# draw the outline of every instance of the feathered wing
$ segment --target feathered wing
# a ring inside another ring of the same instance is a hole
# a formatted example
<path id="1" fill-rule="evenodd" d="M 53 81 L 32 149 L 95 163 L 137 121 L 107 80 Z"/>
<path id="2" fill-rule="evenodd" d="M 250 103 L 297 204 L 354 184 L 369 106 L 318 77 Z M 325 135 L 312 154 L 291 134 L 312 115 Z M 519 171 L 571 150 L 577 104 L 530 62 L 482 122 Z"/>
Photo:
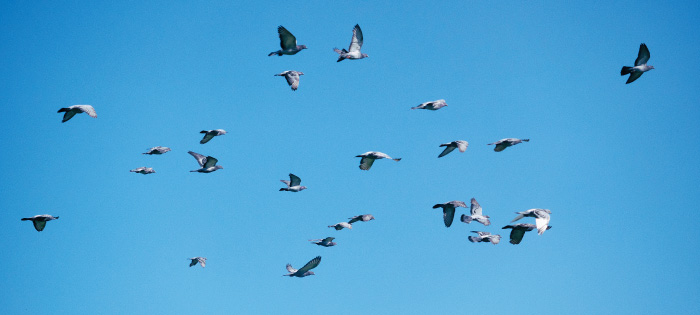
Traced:
<path id="1" fill-rule="evenodd" d="M 36 230 L 40 232 L 41 230 L 42 232 L 45 227 L 47 222 L 45 221 L 32 220 L 33 224 Z"/>
<path id="2" fill-rule="evenodd" d="M 362 216 L 363 215 L 357 215 L 359 216 L 355 216 L 350 218 L 349 219 L 348 223 L 351 224 L 355 223 L 356 222 L 361 220 Z"/>
<path id="3" fill-rule="evenodd" d="M 200 257 L 198 257 L 197 260 L 200 264 L 202 268 L 204 268 L 206 264 L 206 258 Z"/>
<path id="4" fill-rule="evenodd" d="M 361 170 L 369 170 L 374 162 L 375 160 L 375 159 L 367 157 L 362 157 L 362 158 L 360 162 L 360 166 L 359 166 Z"/>
<path id="5" fill-rule="evenodd" d="M 296 273 L 301 274 L 303 274 L 310 270 L 315 268 L 320 264 L 321 260 L 321 256 L 317 256 L 297 271 L 296 272 Z"/>
<path id="6" fill-rule="evenodd" d="M 191 261 L 189 265 L 189 267 L 195 266 L 197 263 L 197 259 L 190 259 Z"/>
<path id="7" fill-rule="evenodd" d="M 285 184 L 286 184 L 287 187 L 291 187 L 290 182 L 291 181 L 285 180 L 279 180 L 282 182 Z"/>
<path id="8" fill-rule="evenodd" d="M 336 238 L 332 237 L 328 237 L 321 240 L 321 242 L 322 244 L 326 246 L 327 246 Z"/>
<path id="9" fill-rule="evenodd" d="M 462 141 L 460 140 L 455 142 L 460 152 L 464 153 L 466 150 L 468 146 L 468 142 L 466 141 Z"/>
<path id="10" fill-rule="evenodd" d="M 74 116 L 76 115 L 76 112 L 70 110 L 66 110 L 62 120 L 62 122 L 65 122 L 69 120 Z"/>
<path id="11" fill-rule="evenodd" d="M 297 176 L 293 174 L 290 173 L 289 175 L 290 179 L 289 186 L 299 186 L 301 182 L 301 179 Z"/>
<path id="12" fill-rule="evenodd" d="M 455 207 L 451 205 L 445 205 L 443 208 L 443 215 L 444 223 L 446 227 L 450 227 L 453 222 L 455 213 Z"/>
<path id="13" fill-rule="evenodd" d="M 635 71 L 631 72 L 626 83 L 627 84 L 631 83 L 638 79 L 638 78 L 642 76 L 643 72 L 641 71 Z"/>
<path id="14" fill-rule="evenodd" d="M 285 28 L 282 25 L 278 26 L 278 30 L 280 41 L 280 45 L 283 50 L 287 50 L 289 49 L 296 48 L 297 44 L 297 41 L 294 35 Z"/>
<path id="15" fill-rule="evenodd" d="M 448 145 L 438 157 L 439 158 L 444 156 L 450 153 L 454 150 L 456 149 L 456 147 L 451 145 Z"/>
<path id="16" fill-rule="evenodd" d="M 360 28 L 359 24 L 356 24 L 353 30 L 353 35 L 350 46 L 349 47 L 349 52 L 353 52 L 360 51 L 363 44 L 363 36 L 362 31 Z"/>
<path id="17" fill-rule="evenodd" d="M 287 271 L 292 274 L 297 272 L 297 269 L 292 268 L 291 264 L 287 264 L 286 267 Z"/>
<path id="18" fill-rule="evenodd" d="M 206 157 L 200 154 L 196 153 L 192 151 L 188 151 L 188 153 L 194 157 L 197 161 L 201 168 L 202 167 L 203 167 L 207 159 Z"/>
<path id="19" fill-rule="evenodd" d="M 292 91 L 293 90 L 297 90 L 299 85 L 300 79 L 299 75 L 295 73 L 291 73 L 284 76 L 289 86 L 291 86 Z"/>
<path id="20" fill-rule="evenodd" d="M 538 234 L 541 235 L 547 230 L 548 224 L 550 220 L 550 218 L 548 214 L 546 217 L 537 217 L 535 221 L 536 221 L 537 231 L 538 229 Z"/>
<path id="21" fill-rule="evenodd" d="M 510 234 L 510 243 L 513 244 L 519 244 L 522 240 L 525 234 L 526 230 L 513 228 Z"/>
<path id="22" fill-rule="evenodd" d="M 650 53 L 646 45 L 647 44 L 642 43 L 639 50 L 637 59 L 635 61 L 635 66 L 639 66 L 647 63 L 650 58 Z"/>
<path id="23" fill-rule="evenodd" d="M 75 108 L 77 108 L 81 111 L 88 114 L 89 116 L 93 118 L 97 118 L 97 116 L 96 111 L 95 111 L 93 106 L 89 105 L 76 105 Z"/>
<path id="24" fill-rule="evenodd" d="M 500 242 L 501 236 L 499 235 L 493 235 L 493 236 L 489 238 L 490 242 L 493 244 L 498 244 Z"/>
<path id="25" fill-rule="evenodd" d="M 519 215 L 515 217 L 511 222 L 514 222 L 519 220 L 523 218 L 525 216 L 521 213 L 517 212 L 515 213 Z"/>
<path id="26" fill-rule="evenodd" d="M 215 158 L 210 156 L 207 156 L 205 159 L 204 165 L 201 166 L 204 168 L 208 168 L 212 167 L 217 164 L 218 160 L 218 159 Z"/>
<path id="27" fill-rule="evenodd" d="M 481 216 L 482 214 L 482 209 L 478 202 L 477 202 L 475 198 L 472 198 L 471 201 L 470 211 L 472 216 L 477 215 Z"/>

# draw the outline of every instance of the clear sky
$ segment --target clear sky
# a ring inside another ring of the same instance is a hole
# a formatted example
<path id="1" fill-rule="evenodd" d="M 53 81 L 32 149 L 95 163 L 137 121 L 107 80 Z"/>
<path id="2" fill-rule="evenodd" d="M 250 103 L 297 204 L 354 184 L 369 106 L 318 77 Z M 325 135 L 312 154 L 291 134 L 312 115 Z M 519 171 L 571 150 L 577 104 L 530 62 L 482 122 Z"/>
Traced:
<path id="1" fill-rule="evenodd" d="M 183 3 L 170 1 L 44 2 L 4 1 L 0 4 L 0 129 L 1 133 L 0 248 L 4 258 L 0 274 L 0 312 L 7 314 L 189 314 L 256 313 L 353 314 L 504 313 L 547 314 L 700 313 L 700 236 L 698 232 L 700 83 L 696 61 L 700 53 L 700 4 L 696 1 L 524 1 L 338 2 L 320 1 Z M 471 243 L 466 239 L 472 229 L 508 235 L 502 228 L 521 210 L 551 208 L 553 228 L 541 236 L 530 231 L 520 245 Z M 493 225 L 455 223 L 446 229 L 435 203 L 477 198 Z M 633 64 L 642 41 L 650 48 L 652 70 L 630 85 L 619 74 L 621 66 Z M 337 62 L 333 47 L 348 48 L 354 24 L 363 27 L 365 60 Z M 279 48 L 276 26 L 283 25 L 309 48 L 293 56 L 266 56 Z M 299 267 L 317 255 L 324 257 L 314 277 L 284 278 L 286 262 Z M 217 157 L 224 169 L 210 174 L 189 173 L 198 166 L 188 150 Z M 96 120 L 82 114 L 63 124 L 57 109 L 77 104 L 93 104 L 99 116 Z M 370 171 L 360 171 L 355 154 L 379 150 L 403 161 L 378 160 Z M 325 227 L 366 212 L 377 219 L 340 232 Z M 20 218 L 39 214 L 61 216 L 39 233 Z M 469 150 L 437 158 L 440 142 L 468 140 Z M 309 188 L 299 193 L 277 191 L 291 171 Z M 294 93 L 276 73 L 286 70 L 303 71 L 299 90 Z M 498 153 L 485 144 L 507 137 L 532 139 Z M 443 98 L 449 106 L 438 111 L 410 110 L 412 105 Z M 229 132 L 202 146 L 200 130 L 219 128 Z M 323 249 L 306 240 L 334 236 L 337 246 Z M 173 149 L 161 157 L 140 154 L 159 144 Z M 188 267 L 187 257 L 207 256 L 207 268 Z M 153 167 L 158 173 L 146 176 L 128 172 L 139 166 Z"/>

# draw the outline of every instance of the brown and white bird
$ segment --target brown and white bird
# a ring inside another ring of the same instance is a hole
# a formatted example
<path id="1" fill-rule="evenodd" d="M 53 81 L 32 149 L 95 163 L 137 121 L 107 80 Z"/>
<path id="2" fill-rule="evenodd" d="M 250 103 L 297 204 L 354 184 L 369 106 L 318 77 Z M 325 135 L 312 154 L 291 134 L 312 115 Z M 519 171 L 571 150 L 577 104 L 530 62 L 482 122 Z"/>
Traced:
<path id="1" fill-rule="evenodd" d="M 278 26 L 278 31 L 280 42 L 281 49 L 277 51 L 269 53 L 268 57 L 269 56 L 278 55 L 278 56 L 287 55 L 293 55 L 304 49 L 308 49 L 306 45 L 297 45 L 297 41 L 295 36 L 285 28 L 282 25 Z"/>
<path id="2" fill-rule="evenodd" d="M 315 275 L 315 273 L 309 270 L 316 268 L 320 264 L 321 260 L 321 256 L 317 256 L 301 268 L 297 270 L 297 269 L 292 268 L 291 264 L 286 264 L 286 268 L 289 273 L 282 276 L 296 277 L 300 277 L 298 278 L 305 277 L 311 275 Z"/>
<path id="3" fill-rule="evenodd" d="M 397 159 L 392 158 L 386 154 L 381 152 L 374 151 L 370 151 L 356 156 L 357 157 L 361 157 L 360 165 L 359 166 L 361 170 L 369 170 L 376 159 L 384 159 L 384 158 L 393 160 L 398 162 L 402 159 L 400 158 L 395 158 Z"/>
<path id="4" fill-rule="evenodd" d="M 637 59 L 635 60 L 634 67 L 623 66 L 621 70 L 621 75 L 623 76 L 628 74 L 630 75 L 626 83 L 627 84 L 631 83 L 638 79 L 643 73 L 655 68 L 654 67 L 646 64 L 650 58 L 650 53 L 646 45 L 643 42 L 640 46 Z"/>
<path id="5" fill-rule="evenodd" d="M 22 218 L 21 221 L 25 221 L 30 220 L 33 224 L 35 229 L 40 232 L 45 228 L 47 222 L 53 220 L 59 219 L 58 215 L 56 217 L 46 214 L 43 215 L 36 215 L 32 217 L 28 218 Z"/>
<path id="6" fill-rule="evenodd" d="M 205 267 L 207 258 L 201 257 L 194 257 L 192 258 L 187 258 L 192 261 L 190 262 L 189 267 L 192 267 L 199 263 L 203 269 Z"/>
<path id="7" fill-rule="evenodd" d="M 438 158 L 440 158 L 450 153 L 454 150 L 458 148 L 461 153 L 465 152 L 468 146 L 468 142 L 463 140 L 458 140 L 447 143 L 444 143 L 439 146 L 442 147 L 446 147 L 443 151 L 443 152 L 439 154 Z"/>
<path id="8" fill-rule="evenodd" d="M 443 218 L 445 226 L 449 228 L 453 222 L 455 213 L 456 207 L 462 207 L 467 208 L 466 204 L 462 201 L 451 201 L 446 203 L 440 204 L 436 204 L 432 207 L 433 209 L 442 208 L 443 210 Z"/>
<path id="9" fill-rule="evenodd" d="M 471 200 L 471 209 L 470 207 L 471 217 L 463 214 L 461 217 L 461 221 L 468 224 L 473 220 L 483 224 L 486 226 L 490 225 L 489 216 L 482 215 L 482 209 L 478 202 L 473 197 Z"/>
<path id="10" fill-rule="evenodd" d="M 360 59 L 367 58 L 368 56 L 367 54 L 361 53 L 361 48 L 363 44 L 363 34 L 358 23 L 353 29 L 353 34 L 352 38 L 351 43 L 348 50 L 335 48 L 333 50 L 340 55 L 337 62 L 347 59 L 355 60 Z"/>
<path id="11" fill-rule="evenodd" d="M 74 105 L 68 107 L 59 109 L 57 113 L 65 112 L 64 116 L 62 121 L 63 123 L 69 120 L 74 116 L 81 113 L 86 113 L 93 118 L 98 118 L 95 109 L 90 105 Z"/>

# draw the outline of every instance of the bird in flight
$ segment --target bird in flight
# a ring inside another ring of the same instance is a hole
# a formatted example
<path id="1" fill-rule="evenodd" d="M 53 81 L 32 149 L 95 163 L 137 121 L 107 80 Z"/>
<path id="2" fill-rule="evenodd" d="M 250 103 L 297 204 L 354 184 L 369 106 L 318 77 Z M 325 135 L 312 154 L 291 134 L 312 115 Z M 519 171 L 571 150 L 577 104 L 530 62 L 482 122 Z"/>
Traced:
<path id="1" fill-rule="evenodd" d="M 293 91 L 297 91 L 300 81 L 300 75 L 304 75 L 304 73 L 302 72 L 295 71 L 291 70 L 288 70 L 281 73 L 273 75 L 276 76 L 281 76 L 285 77 L 286 81 Z"/>
<path id="2" fill-rule="evenodd" d="M 129 171 L 132 172 L 133 172 L 146 175 L 149 174 L 156 173 L 156 172 L 153 168 L 145 167 L 140 167 Z"/>
<path id="3" fill-rule="evenodd" d="M 300 277 L 298 278 L 305 277 L 311 275 L 315 275 L 315 273 L 309 270 L 316 268 L 320 264 L 321 260 L 321 256 L 317 256 L 301 268 L 297 270 L 297 269 L 292 268 L 291 264 L 286 264 L 286 268 L 289 273 L 282 276 L 296 277 Z"/>
<path id="4" fill-rule="evenodd" d="M 165 153 L 171 151 L 171 149 L 167 147 L 159 146 L 149 148 L 147 152 L 141 154 L 152 155 L 160 155 Z"/>
<path id="5" fill-rule="evenodd" d="M 327 227 L 332 228 L 333 228 L 336 230 L 342 230 L 343 228 L 352 229 L 352 225 L 350 223 L 346 222 L 342 222 L 332 225 L 330 225 Z"/>
<path id="6" fill-rule="evenodd" d="M 357 157 L 361 157 L 360 166 L 359 166 L 361 170 L 369 170 L 376 159 L 382 159 L 384 158 L 393 160 L 398 162 L 402 159 L 400 158 L 395 158 L 397 159 L 392 158 L 386 154 L 381 152 L 374 151 L 370 151 L 356 156 Z"/>
<path id="7" fill-rule="evenodd" d="M 438 157 L 439 158 L 440 158 L 450 153 L 457 148 L 458 148 L 461 153 L 465 152 L 468 146 L 468 142 L 463 140 L 457 140 L 448 143 L 444 143 L 439 146 L 442 147 L 446 147 L 443 151 Z"/>
<path id="8" fill-rule="evenodd" d="M 531 140 L 527 139 L 523 139 L 511 138 L 506 138 L 500 140 L 493 143 L 489 143 L 488 145 L 495 145 L 494 150 L 496 152 L 500 152 L 511 146 L 524 142 L 528 142 Z"/>
<path id="9" fill-rule="evenodd" d="M 510 222 L 514 222 L 523 218 L 524 217 L 531 217 L 535 218 L 536 225 L 539 235 L 542 235 L 547 229 L 550 219 L 551 210 L 546 209 L 531 209 L 524 211 L 520 212 L 516 212 L 516 214 L 520 214 Z"/>
<path id="10" fill-rule="evenodd" d="M 46 214 L 42 215 L 36 215 L 32 217 L 28 218 L 22 218 L 21 221 L 24 221 L 31 220 L 36 230 L 40 232 L 45 228 L 47 222 L 53 220 L 59 219 L 59 217 L 58 216 L 54 217 L 50 215 Z"/>
<path id="11" fill-rule="evenodd" d="M 433 101 L 423 103 L 417 106 L 411 108 L 412 110 L 415 109 L 425 109 L 434 111 L 444 107 L 448 106 L 443 98 L 439 100 Z"/>
<path id="12" fill-rule="evenodd" d="M 495 245 L 499 243 L 502 236 L 498 235 L 492 235 L 488 232 L 476 231 L 470 231 L 479 235 L 477 236 L 470 236 L 468 237 L 469 241 L 474 242 L 490 242 Z"/>
<path id="13" fill-rule="evenodd" d="M 463 201 L 459 201 L 455 200 L 456 201 L 451 201 L 446 203 L 440 204 L 436 204 L 432 207 L 433 209 L 442 208 L 443 210 L 443 218 L 445 226 L 449 228 L 453 222 L 454 218 L 455 212 L 456 207 L 466 207 L 466 205 Z"/>
<path id="14" fill-rule="evenodd" d="M 81 113 L 86 113 L 93 118 L 98 118 L 95 109 L 90 105 L 74 105 L 68 107 L 59 109 L 57 113 L 65 112 L 62 122 L 64 123 L 69 120 L 74 116 Z"/>
<path id="15" fill-rule="evenodd" d="M 524 236 L 525 232 L 531 231 L 536 228 L 536 225 L 524 223 L 519 223 L 521 224 L 509 225 L 505 226 L 501 229 L 512 229 L 510 233 L 510 243 L 515 245 L 519 244 L 522 240 Z M 551 228 L 551 226 L 547 226 L 547 230 Z"/>
<path id="16" fill-rule="evenodd" d="M 471 200 L 471 209 L 470 207 L 471 217 L 463 214 L 461 217 L 461 221 L 468 224 L 473 220 L 483 224 L 486 226 L 490 225 L 489 216 L 484 216 L 482 213 L 482 209 L 478 202 L 473 197 Z"/>
<path id="17" fill-rule="evenodd" d="M 353 60 L 367 58 L 368 56 L 367 54 L 361 53 L 361 48 L 363 44 L 363 36 L 362 31 L 359 25 L 355 25 L 353 29 L 353 34 L 352 38 L 351 43 L 348 50 L 335 48 L 333 50 L 340 55 L 337 63 L 345 59 L 349 59 Z"/>
<path id="18" fill-rule="evenodd" d="M 203 269 L 205 267 L 207 258 L 201 257 L 194 257 L 192 258 L 187 258 L 192 261 L 190 262 L 189 267 L 192 267 L 198 264 L 199 263 Z"/>
<path id="19" fill-rule="evenodd" d="M 327 247 L 331 247 L 337 245 L 337 243 L 333 242 L 332 241 L 336 238 L 332 237 L 327 237 L 323 239 L 320 239 L 308 240 L 315 244 L 320 246 Z"/>
<path id="20" fill-rule="evenodd" d="M 192 151 L 187 152 L 194 157 L 197 161 L 201 168 L 196 170 L 191 170 L 190 172 L 210 173 L 223 168 L 222 166 L 215 164 L 219 161 L 215 158 L 210 156 L 206 156 L 196 153 Z"/>
<path id="21" fill-rule="evenodd" d="M 627 79 L 626 84 L 632 83 L 640 77 L 643 73 L 655 68 L 654 67 L 646 64 L 650 58 L 650 53 L 646 45 L 643 42 L 640 46 L 637 59 L 635 60 L 634 67 L 624 66 L 622 67 L 621 74 L 623 76 L 629 74 L 628 81 Z"/>
<path id="22" fill-rule="evenodd" d="M 364 215 L 360 215 L 349 218 L 349 219 L 348 223 L 350 224 L 354 223 L 358 221 L 367 222 L 371 220 L 373 220 L 376 218 L 372 215 L 370 214 L 366 214 Z"/>
<path id="23" fill-rule="evenodd" d="M 298 192 L 307 188 L 306 186 L 302 186 L 300 185 L 301 179 L 297 176 L 291 173 L 289 174 L 290 180 L 279 180 L 288 186 L 285 188 L 280 188 L 279 192 L 280 191 L 285 191 Z"/>
<path id="24" fill-rule="evenodd" d="M 288 55 L 293 55 L 304 49 L 308 49 L 306 45 L 297 45 L 297 41 L 295 36 L 285 28 L 281 24 L 278 28 L 281 49 L 277 51 L 272 52 L 267 56 L 279 55 L 277 56 Z"/>
<path id="25" fill-rule="evenodd" d="M 205 134 L 203 139 L 200 142 L 200 144 L 204 144 L 210 141 L 213 137 L 218 136 L 224 135 L 228 132 L 222 129 L 217 129 L 215 130 L 204 130 L 200 131 L 200 133 Z"/>

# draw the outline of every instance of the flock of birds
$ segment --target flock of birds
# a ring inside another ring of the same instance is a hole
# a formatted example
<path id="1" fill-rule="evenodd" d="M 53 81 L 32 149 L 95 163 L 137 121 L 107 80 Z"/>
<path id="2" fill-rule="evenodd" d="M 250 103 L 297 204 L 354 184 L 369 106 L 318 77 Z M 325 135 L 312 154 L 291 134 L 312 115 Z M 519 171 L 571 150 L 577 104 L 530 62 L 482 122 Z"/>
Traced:
<path id="1" fill-rule="evenodd" d="M 510 229 L 510 244 L 520 244 L 526 232 L 536 229 L 539 235 L 551 228 L 549 224 L 551 211 L 547 209 L 530 209 L 518 213 L 511 223 L 526 217 L 535 218 L 535 224 L 523 223 L 505 226 L 501 229 Z M 647 64 L 650 54 L 646 45 L 642 43 L 633 67 L 624 66 L 621 71 L 622 76 L 630 74 L 626 84 L 634 82 L 645 72 L 655 68 Z M 368 58 L 367 54 L 362 53 L 363 35 L 359 25 L 355 25 L 349 49 L 334 49 L 339 55 L 337 62 L 347 59 L 354 60 Z M 270 53 L 269 56 L 294 55 L 308 47 L 305 45 L 298 45 L 295 36 L 281 25 L 278 29 L 281 49 Z M 491 224 L 489 216 L 483 214 L 482 206 L 472 197 L 470 208 L 470 215 L 462 214 L 460 221 L 467 224 L 475 221 L 487 227 Z M 188 151 L 197 161 L 199 168 L 190 172 L 209 173 L 223 169 L 216 158 Z M 449 228 L 453 223 L 456 209 L 460 207 L 467 208 L 466 202 L 455 200 L 448 202 L 434 205 L 433 209 L 442 208 L 444 225 Z M 85 113 L 94 119 L 98 115 L 92 105 L 75 105 L 59 109 L 58 113 L 65 113 L 62 120 L 64 123 L 80 113 Z M 370 151 L 356 156 L 361 158 L 359 168 L 368 172 L 377 159 L 390 159 L 398 162 L 402 158 L 393 158 L 382 152 Z M 316 256 L 299 269 L 294 269 L 290 264 L 286 265 L 289 277 L 304 277 L 315 274 L 312 270 L 320 264 L 322 256 Z M 347 221 L 327 226 L 336 230 L 352 229 L 352 224 L 358 222 L 368 222 L 376 218 L 370 214 L 353 216 Z M 471 231 L 478 236 L 468 236 L 469 241 L 476 243 L 481 242 L 499 243 L 502 236 L 484 231 Z M 32 221 L 35 229 L 40 232 L 45 228 L 48 221 L 60 219 L 56 216 L 45 214 L 21 219 L 23 221 Z M 281 180 L 286 186 L 279 191 L 300 192 L 308 188 L 301 185 L 301 178 L 290 173 L 289 180 Z M 463 140 L 457 140 L 439 145 L 446 148 L 437 156 L 441 158 L 458 148 L 460 152 L 465 152 L 469 144 Z M 507 138 L 488 144 L 495 145 L 494 152 L 500 152 L 511 146 L 530 141 L 527 139 Z M 284 77 L 293 91 L 298 89 L 301 72 L 289 70 L 275 75 Z M 423 103 L 410 109 L 423 109 L 435 111 L 448 106 L 444 99 Z M 199 144 L 206 144 L 215 137 L 225 135 L 226 131 L 222 129 L 200 131 L 204 136 Z M 334 237 L 327 237 L 323 239 L 308 240 L 317 246 L 329 247 L 335 246 Z M 156 146 L 141 154 L 152 155 L 161 155 L 171 151 L 168 147 Z M 207 258 L 203 257 L 188 258 L 190 267 L 199 264 L 205 268 Z M 129 171 L 145 175 L 156 173 L 155 169 L 148 167 L 140 167 Z"/>

